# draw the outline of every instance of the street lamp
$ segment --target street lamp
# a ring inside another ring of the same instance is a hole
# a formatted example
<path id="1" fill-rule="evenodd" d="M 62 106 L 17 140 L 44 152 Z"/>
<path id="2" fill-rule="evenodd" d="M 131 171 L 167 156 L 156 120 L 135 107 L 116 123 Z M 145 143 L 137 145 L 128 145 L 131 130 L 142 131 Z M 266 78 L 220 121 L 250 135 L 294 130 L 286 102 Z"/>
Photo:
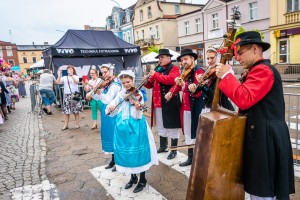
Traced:
<path id="1" fill-rule="evenodd" d="M 110 0 L 114 2 L 118 5 L 119 9 L 120 7 L 120 6 L 118 2 L 114 0 Z"/>

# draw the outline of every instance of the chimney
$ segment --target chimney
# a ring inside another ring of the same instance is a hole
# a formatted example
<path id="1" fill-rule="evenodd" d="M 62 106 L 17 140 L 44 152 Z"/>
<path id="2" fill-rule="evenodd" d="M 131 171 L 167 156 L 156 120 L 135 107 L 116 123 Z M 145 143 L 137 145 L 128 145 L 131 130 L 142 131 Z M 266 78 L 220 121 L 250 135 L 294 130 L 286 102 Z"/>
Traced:
<path id="1" fill-rule="evenodd" d="M 32 45 L 34 45 L 34 42 L 32 42 Z"/>
<path id="2" fill-rule="evenodd" d="M 185 3 L 185 0 L 180 0 L 180 3 Z"/>
<path id="3" fill-rule="evenodd" d="M 44 42 L 44 45 L 48 45 L 49 43 L 48 42 Z"/>

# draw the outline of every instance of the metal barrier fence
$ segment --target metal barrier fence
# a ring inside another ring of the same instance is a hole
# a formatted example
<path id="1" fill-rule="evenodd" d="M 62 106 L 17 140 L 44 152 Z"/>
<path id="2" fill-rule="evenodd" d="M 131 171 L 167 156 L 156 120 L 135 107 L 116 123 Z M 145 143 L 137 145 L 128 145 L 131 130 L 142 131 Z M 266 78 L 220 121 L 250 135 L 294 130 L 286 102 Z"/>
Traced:
<path id="1" fill-rule="evenodd" d="M 280 72 L 281 77 L 283 81 L 300 81 L 300 65 L 280 65 L 276 64 L 278 65 L 274 65 L 276 69 Z"/>
<path id="2" fill-rule="evenodd" d="M 64 87 L 63 85 L 59 85 L 57 88 L 56 86 L 55 93 L 57 97 L 58 102 L 59 100 L 60 105 L 63 105 L 64 91 L 63 93 Z M 80 82 L 78 86 L 82 97 L 82 104 L 83 108 L 87 108 L 90 107 L 89 103 L 90 102 L 85 99 L 86 93 L 83 88 L 83 86 L 81 82 Z"/>
<path id="3" fill-rule="evenodd" d="M 290 133 L 291 143 L 293 151 L 294 164 L 300 166 L 300 140 L 299 135 L 300 127 L 299 123 L 300 119 L 300 85 L 299 87 L 297 83 L 292 85 L 285 85 L 284 88 L 285 108 L 286 113 L 285 114 L 286 120 Z"/>

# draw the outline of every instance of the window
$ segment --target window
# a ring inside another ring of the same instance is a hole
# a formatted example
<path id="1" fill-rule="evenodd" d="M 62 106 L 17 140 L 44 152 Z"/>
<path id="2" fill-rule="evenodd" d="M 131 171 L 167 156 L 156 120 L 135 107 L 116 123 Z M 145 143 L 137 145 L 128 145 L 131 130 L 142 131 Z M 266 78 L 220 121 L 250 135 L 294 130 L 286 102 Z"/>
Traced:
<path id="1" fill-rule="evenodd" d="M 189 21 L 185 22 L 184 23 L 185 31 L 185 35 L 186 35 L 190 34 L 190 30 Z"/>
<path id="2" fill-rule="evenodd" d="M 9 59 L 8 62 L 10 64 L 13 66 L 15 65 L 14 62 L 14 60 L 13 59 Z"/>
<path id="3" fill-rule="evenodd" d="M 279 41 L 279 63 L 288 63 L 289 61 L 289 48 L 288 39 L 282 39 L 280 40 Z"/>
<path id="4" fill-rule="evenodd" d="M 13 54 L 12 47 L 10 46 L 6 46 L 7 54 L 7 56 L 13 56 Z"/>
<path id="5" fill-rule="evenodd" d="M 199 32 L 201 32 L 201 23 L 200 18 L 199 18 L 195 20 L 196 26 L 196 30 L 197 34 Z"/>
<path id="6" fill-rule="evenodd" d="M 140 10 L 140 21 L 143 21 L 143 10 Z"/>
<path id="7" fill-rule="evenodd" d="M 27 58 L 28 57 L 23 57 L 23 63 L 28 63 Z"/>
<path id="8" fill-rule="evenodd" d="M 249 4 L 250 12 L 250 20 L 256 20 L 257 18 L 257 2 L 254 2 Z"/>
<path id="9" fill-rule="evenodd" d="M 299 0 L 287 0 L 287 12 L 289 12 L 298 11 L 299 9 Z"/>
<path id="10" fill-rule="evenodd" d="M 149 18 L 147 19 L 152 18 L 152 14 L 151 7 L 150 5 L 147 9 L 148 17 Z"/>
<path id="11" fill-rule="evenodd" d="M 3 53 L 1 45 L 0 47 L 0 57 L 4 58 L 3 57 Z"/>
<path id="12" fill-rule="evenodd" d="M 130 31 L 128 31 L 127 34 L 127 42 L 130 43 L 131 43 Z"/>
<path id="13" fill-rule="evenodd" d="M 155 34 L 155 38 L 158 39 L 160 38 L 159 31 L 159 26 L 157 24 L 155 27 L 156 29 Z"/>
<path id="14" fill-rule="evenodd" d="M 126 14 L 126 21 L 127 23 L 130 22 L 130 13 L 128 11 Z"/>
<path id="15" fill-rule="evenodd" d="M 32 57 L 33 64 L 34 63 L 38 62 L 36 61 L 36 57 Z"/>
<path id="16" fill-rule="evenodd" d="M 126 39 L 126 33 L 124 33 L 122 34 L 122 38 L 124 41 L 128 41 Z"/>
<path id="17" fill-rule="evenodd" d="M 218 19 L 218 13 L 214 13 L 216 14 L 212 14 L 212 19 L 213 29 L 215 29 L 219 28 Z"/>
<path id="18" fill-rule="evenodd" d="M 136 38 L 137 42 L 139 39 L 139 33 L 140 32 L 136 31 Z"/>
<path id="19" fill-rule="evenodd" d="M 144 40 L 145 39 L 144 34 L 144 30 L 142 30 L 142 40 Z"/>
<path id="20" fill-rule="evenodd" d="M 176 15 L 180 14 L 180 8 L 178 4 L 174 5 L 175 7 L 175 13 Z"/>

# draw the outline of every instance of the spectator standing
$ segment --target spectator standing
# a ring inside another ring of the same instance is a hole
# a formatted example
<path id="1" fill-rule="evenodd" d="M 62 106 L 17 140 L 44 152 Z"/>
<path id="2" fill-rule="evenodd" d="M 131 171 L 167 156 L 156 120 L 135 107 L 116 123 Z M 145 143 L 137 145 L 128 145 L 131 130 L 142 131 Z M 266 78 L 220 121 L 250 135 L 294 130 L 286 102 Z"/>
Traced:
<path id="1" fill-rule="evenodd" d="M 80 128 L 79 123 L 79 115 L 82 111 L 83 109 L 81 100 L 78 101 L 73 99 L 72 96 L 75 92 L 79 92 L 78 83 L 79 85 L 79 78 L 76 74 L 76 71 L 74 67 L 70 65 L 68 65 L 67 70 L 68 75 L 63 77 L 62 76 L 62 71 L 61 69 L 58 77 L 57 82 L 63 84 L 64 86 L 64 93 L 63 91 L 64 97 L 63 102 L 63 106 L 62 110 L 65 115 L 65 124 L 62 129 L 62 131 L 68 129 L 70 114 L 74 114 L 76 123 L 75 128 L 76 129 Z"/>

